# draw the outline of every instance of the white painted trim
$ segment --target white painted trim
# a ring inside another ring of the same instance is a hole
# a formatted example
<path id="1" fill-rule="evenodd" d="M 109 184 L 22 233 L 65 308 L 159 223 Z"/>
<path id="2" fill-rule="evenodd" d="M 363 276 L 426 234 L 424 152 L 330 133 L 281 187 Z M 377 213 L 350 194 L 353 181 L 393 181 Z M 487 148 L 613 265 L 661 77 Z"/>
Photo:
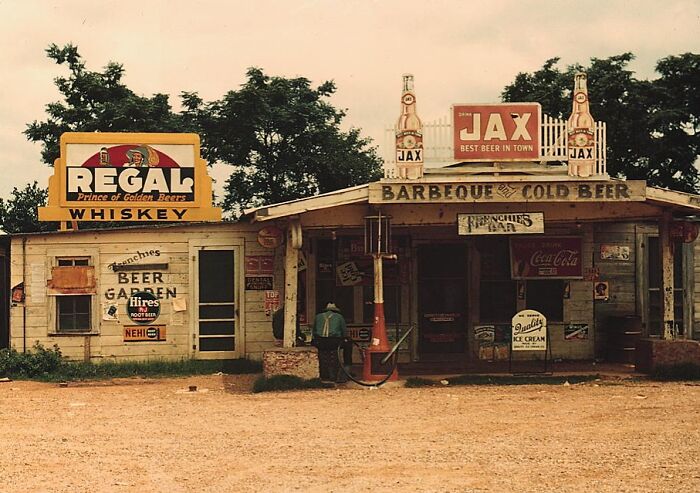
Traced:
<path id="1" fill-rule="evenodd" d="M 246 312 L 244 291 L 245 281 L 244 265 L 245 243 L 244 238 L 234 238 L 230 239 L 218 238 L 189 239 L 188 244 L 189 284 L 188 309 L 190 313 L 188 332 L 188 353 L 195 359 L 226 359 L 241 358 L 246 356 L 246 340 L 245 336 Z M 192 348 L 193 342 L 197 341 L 199 316 L 198 312 L 199 302 L 199 290 L 197 254 L 201 249 L 218 250 L 234 250 L 234 274 L 235 278 L 234 293 L 235 308 L 239 311 L 236 317 L 234 336 L 236 349 L 232 351 L 212 352 L 200 352 L 198 342 L 196 350 Z"/>

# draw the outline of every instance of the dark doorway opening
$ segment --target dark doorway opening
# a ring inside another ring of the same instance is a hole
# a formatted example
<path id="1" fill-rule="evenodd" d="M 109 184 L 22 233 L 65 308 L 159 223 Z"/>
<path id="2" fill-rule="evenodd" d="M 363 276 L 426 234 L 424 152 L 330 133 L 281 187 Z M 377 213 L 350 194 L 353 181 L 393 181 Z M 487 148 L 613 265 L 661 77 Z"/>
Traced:
<path id="1" fill-rule="evenodd" d="M 467 351 L 467 250 L 464 244 L 439 244 L 418 246 L 418 291 L 419 341 L 418 348 L 421 359 L 425 360 L 446 358 L 451 359 L 460 358 Z"/>

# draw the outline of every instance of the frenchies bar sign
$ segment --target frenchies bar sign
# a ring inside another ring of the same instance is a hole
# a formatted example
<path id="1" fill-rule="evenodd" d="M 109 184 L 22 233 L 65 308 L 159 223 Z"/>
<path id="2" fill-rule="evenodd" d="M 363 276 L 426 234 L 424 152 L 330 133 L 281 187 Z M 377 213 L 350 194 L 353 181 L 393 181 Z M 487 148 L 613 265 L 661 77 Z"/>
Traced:
<path id="1" fill-rule="evenodd" d="M 583 278 L 582 261 L 582 239 L 578 237 L 565 237 L 537 237 L 519 238 L 515 237 L 510 239 L 511 274 L 512 278 L 517 280 L 550 278 L 579 279 Z"/>
<path id="2" fill-rule="evenodd" d="M 508 103 L 504 104 L 489 104 L 473 105 L 461 104 L 452 106 L 454 150 L 454 160 L 465 162 L 521 161 L 538 160 L 540 153 L 540 130 L 541 108 L 538 103 Z"/>
<path id="3" fill-rule="evenodd" d="M 206 164 L 200 157 L 199 137 L 195 134 L 66 133 L 60 140 L 61 156 L 55 162 L 55 171 L 49 182 L 49 204 L 39 209 L 39 219 L 43 221 L 216 221 L 221 219 L 221 210 L 211 206 L 211 178 L 207 175 Z"/>
<path id="4" fill-rule="evenodd" d="M 539 233 L 544 233 L 544 214 L 540 212 L 519 213 L 507 213 L 493 214 L 489 213 L 479 214 L 458 214 L 458 235 L 516 234 Z"/>

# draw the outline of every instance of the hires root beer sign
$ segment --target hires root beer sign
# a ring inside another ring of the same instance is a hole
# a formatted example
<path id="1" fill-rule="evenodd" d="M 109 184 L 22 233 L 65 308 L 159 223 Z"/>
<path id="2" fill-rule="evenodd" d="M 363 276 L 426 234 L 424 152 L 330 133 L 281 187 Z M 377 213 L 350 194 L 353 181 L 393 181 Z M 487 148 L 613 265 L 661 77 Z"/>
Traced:
<path id="1" fill-rule="evenodd" d="M 200 157 L 199 137 L 195 134 L 64 133 L 60 139 L 61 157 L 55 161 L 55 171 L 49 182 L 49 196 L 48 205 L 39 209 L 39 219 L 43 221 L 204 221 L 221 220 L 221 210 L 211 206 L 211 179 L 207 174 L 206 164 Z"/>
<path id="2" fill-rule="evenodd" d="M 512 279 L 527 279 L 560 278 L 579 279 L 583 278 L 582 261 L 582 239 L 578 237 L 541 237 L 537 238 L 510 238 L 511 271 Z"/>
<path id="3" fill-rule="evenodd" d="M 506 103 L 508 104 L 452 105 L 453 125 L 454 159 L 460 161 L 486 162 L 493 161 L 530 161 L 540 159 L 540 130 L 541 108 L 539 104 L 533 103 Z"/>

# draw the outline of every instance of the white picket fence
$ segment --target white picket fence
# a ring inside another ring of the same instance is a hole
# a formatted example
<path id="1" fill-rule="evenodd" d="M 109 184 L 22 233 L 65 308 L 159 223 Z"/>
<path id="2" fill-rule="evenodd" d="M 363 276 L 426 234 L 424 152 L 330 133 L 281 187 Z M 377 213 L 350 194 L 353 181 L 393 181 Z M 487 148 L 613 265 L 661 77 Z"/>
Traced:
<path id="1" fill-rule="evenodd" d="M 454 164 L 459 161 L 454 160 L 453 143 L 453 131 L 450 116 L 423 124 L 424 168 L 439 168 Z M 548 164 L 562 163 L 562 172 L 566 174 L 566 163 L 568 159 L 568 154 L 566 132 L 566 121 L 548 116 L 543 114 L 540 126 L 540 163 Z M 596 122 L 595 175 L 607 176 L 606 163 L 606 122 Z M 380 151 L 385 164 L 385 177 L 393 177 L 395 166 L 395 128 L 385 128 L 384 141 Z"/>

